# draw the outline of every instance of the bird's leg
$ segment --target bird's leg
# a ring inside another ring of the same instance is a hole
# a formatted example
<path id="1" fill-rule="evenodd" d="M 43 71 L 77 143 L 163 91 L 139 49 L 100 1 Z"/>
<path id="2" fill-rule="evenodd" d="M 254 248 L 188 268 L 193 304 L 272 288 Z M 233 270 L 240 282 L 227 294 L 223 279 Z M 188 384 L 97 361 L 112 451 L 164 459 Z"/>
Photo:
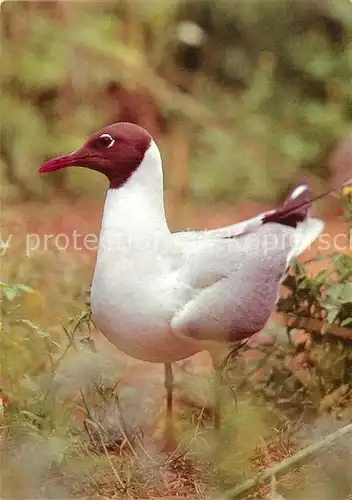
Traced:
<path id="1" fill-rule="evenodd" d="M 214 398 L 214 428 L 216 432 L 220 432 L 221 424 L 221 414 L 222 392 L 223 379 L 222 374 L 222 369 L 221 365 L 214 365 L 215 374 L 214 389 L 215 393 Z"/>
<path id="2" fill-rule="evenodd" d="M 172 367 L 171 363 L 164 363 L 165 371 L 165 378 L 166 400 L 166 417 L 165 440 L 165 448 L 170 449 L 174 447 L 176 442 L 175 436 L 175 432 L 173 416 L 173 395 L 174 379 L 173 374 Z"/>
<path id="3" fill-rule="evenodd" d="M 165 363 L 164 368 L 165 366 L 165 386 L 167 398 L 167 416 L 170 421 L 172 421 L 173 399 L 173 389 L 174 381 L 172 367 L 171 363 Z"/>
<path id="4" fill-rule="evenodd" d="M 242 347 L 247 343 L 248 339 L 244 342 L 240 342 L 235 345 L 227 352 L 226 356 L 222 355 L 219 356 L 219 351 L 209 351 L 211 356 L 215 372 L 215 392 L 214 415 L 214 426 L 216 431 L 220 431 L 220 413 L 225 391 L 230 392 L 236 404 L 236 394 L 225 379 L 224 376 L 224 370 L 228 364 L 230 362 L 234 363 L 239 354 Z"/>
<path id="5" fill-rule="evenodd" d="M 221 427 L 221 410 L 223 395 L 224 384 L 223 371 L 224 347 L 222 346 L 214 346 L 212 345 L 209 349 L 209 353 L 211 357 L 215 373 L 214 380 L 214 427 L 217 432 L 219 432 Z"/>

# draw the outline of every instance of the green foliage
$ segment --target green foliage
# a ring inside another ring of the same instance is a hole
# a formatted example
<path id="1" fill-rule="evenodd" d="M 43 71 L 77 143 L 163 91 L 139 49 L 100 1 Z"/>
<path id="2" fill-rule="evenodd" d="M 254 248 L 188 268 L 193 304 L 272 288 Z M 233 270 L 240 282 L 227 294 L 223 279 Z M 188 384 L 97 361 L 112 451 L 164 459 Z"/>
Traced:
<path id="1" fill-rule="evenodd" d="M 293 267 L 294 275 L 290 277 L 287 283 L 291 292 L 288 297 L 280 300 L 278 306 L 279 310 L 291 312 L 296 315 L 324 319 L 329 324 L 337 322 L 342 326 L 352 326 L 352 258 L 348 255 L 338 254 L 334 254 L 329 261 L 331 265 L 313 277 L 309 276 L 306 267 L 301 262 L 295 262 Z"/>
<path id="2" fill-rule="evenodd" d="M 335 251 L 324 256 L 319 256 L 316 260 L 318 264 L 325 263 L 325 267 L 314 276 L 309 273 L 306 265 L 297 260 L 293 263 L 292 268 L 293 273 L 287 278 L 284 284 L 289 288 L 290 294 L 278 301 L 278 310 L 299 317 L 314 318 L 324 322 L 323 332 L 330 325 L 334 323 L 343 327 L 352 328 L 352 258 L 349 253 L 343 254 Z M 346 251 L 351 244 L 350 223 L 352 204 L 351 193 L 347 192 L 341 198 L 341 204 L 343 211 L 343 217 L 346 223 Z"/>
<path id="3" fill-rule="evenodd" d="M 344 189 L 345 194 L 342 199 L 341 204 L 343 212 L 343 216 L 350 230 L 352 230 L 352 188 L 350 187 Z"/>
<path id="4" fill-rule="evenodd" d="M 218 113 L 227 119 L 229 135 L 226 140 L 213 134 L 213 130 L 206 127 L 201 134 L 202 146 L 206 151 L 206 162 L 201 150 L 195 152 L 195 168 L 192 186 L 198 196 L 230 197 L 234 194 L 266 199 L 274 192 L 279 193 L 291 179 L 305 174 L 304 169 L 309 167 L 310 172 L 324 178 L 330 174 L 325 159 L 317 163 L 316 159 L 335 144 L 338 139 L 349 133 L 349 108 L 352 97 L 350 83 L 351 64 L 348 46 L 348 41 L 352 26 L 348 13 L 350 8 L 348 4 L 338 10 L 334 4 L 316 3 L 308 9 L 304 2 L 257 2 L 208 2 L 217 38 L 212 44 L 215 54 L 208 76 L 214 85 L 202 84 L 195 94 L 198 99 L 208 103 L 210 107 L 215 103 Z M 333 40 L 327 26 L 328 20 L 335 26 L 335 35 L 340 31 L 341 37 L 338 42 Z M 239 81 L 244 88 L 232 93 Z M 215 186 L 213 192 L 210 180 L 212 174 Z M 220 84 L 227 81 L 226 89 Z M 208 162 L 211 166 L 211 172 L 207 167 Z"/>
<path id="5" fill-rule="evenodd" d="M 1 390 L 2 412 L 2 479 L 1 483 L 2 495 L 12 496 L 20 494 L 26 497 L 35 496 L 39 493 L 50 496 L 62 493 L 66 496 L 68 491 L 63 483 L 59 481 L 60 474 L 67 474 L 68 484 L 80 481 L 77 472 L 75 477 L 70 469 L 76 467 L 75 461 L 82 460 L 89 469 L 89 455 L 79 434 L 73 411 L 79 406 L 79 401 L 72 401 L 70 406 L 63 406 L 62 401 L 53 395 L 53 385 L 58 368 L 68 351 L 68 346 L 64 347 L 65 341 L 56 340 L 30 320 L 22 317 L 24 311 L 22 303 L 27 294 L 35 293 L 33 289 L 25 285 L 12 285 L 1 283 L 1 303 L 3 322 L 1 330 L 2 365 L 2 383 Z M 79 340 L 73 338 L 75 329 L 85 321 L 85 316 L 81 316 L 70 329 L 71 336 L 68 343 L 71 347 Z M 16 489 L 12 486 L 15 477 Z"/>
<path id="6" fill-rule="evenodd" d="M 351 369 L 352 357 L 351 347 L 352 335 L 352 257 L 347 254 L 332 253 L 332 254 L 317 258 L 315 263 L 323 264 L 323 269 L 314 275 L 309 270 L 310 260 L 306 265 L 297 260 L 292 267 L 292 273 L 283 284 L 289 289 L 284 297 L 280 298 L 276 309 L 287 317 L 287 326 L 279 336 L 279 345 L 272 346 L 267 363 L 270 368 L 266 378 L 267 384 L 264 390 L 267 397 L 274 398 L 288 411 L 292 411 L 294 407 L 317 414 L 322 413 L 330 413 L 341 418 L 349 418 L 350 414 L 352 390 L 352 373 Z M 288 334 L 289 344 L 282 344 L 282 340 Z M 347 200 L 349 204 L 346 213 L 350 211 L 352 200 Z"/>
<path id="7" fill-rule="evenodd" d="M 10 285 L 3 282 L 0 282 L 0 287 L 3 297 L 9 301 L 12 302 L 17 298 L 21 297 L 24 293 L 31 293 L 35 291 L 30 287 L 26 285 L 22 284 Z M 0 298 L 1 302 L 3 302 L 3 298 Z"/>
<path id="8" fill-rule="evenodd" d="M 56 2 L 51 4 L 6 2 L 2 5 L 2 65 L 0 106 L 2 117 L 2 176 L 8 187 L 3 196 L 43 194 L 43 182 L 58 184 L 60 188 L 78 187 L 80 192 L 95 193 L 95 177 L 85 174 L 62 173 L 40 181 L 35 174 L 40 163 L 47 157 L 75 149 L 87 134 L 100 125 L 118 117 L 123 101 L 108 97 L 109 84 L 117 83 L 130 90 L 143 88 L 171 129 L 175 117 L 183 116 L 192 130 L 190 192 L 197 198 L 231 199 L 245 196 L 266 199 L 280 193 L 308 168 L 320 177 L 327 178 L 329 171 L 324 163 L 315 160 L 349 131 L 349 105 L 351 101 L 349 41 L 351 29 L 348 2 L 315 2 L 308 8 L 304 2 L 214 1 L 191 3 L 178 1 L 161 3 L 156 0 L 150 2 L 126 2 L 80 3 Z M 206 34 L 200 70 L 186 72 L 177 59 L 177 27 L 180 19 L 192 19 L 204 27 Z M 180 92 L 174 82 L 183 82 L 187 95 Z M 212 120 L 203 109 L 213 111 Z M 186 95 L 189 100 L 179 100 Z"/>

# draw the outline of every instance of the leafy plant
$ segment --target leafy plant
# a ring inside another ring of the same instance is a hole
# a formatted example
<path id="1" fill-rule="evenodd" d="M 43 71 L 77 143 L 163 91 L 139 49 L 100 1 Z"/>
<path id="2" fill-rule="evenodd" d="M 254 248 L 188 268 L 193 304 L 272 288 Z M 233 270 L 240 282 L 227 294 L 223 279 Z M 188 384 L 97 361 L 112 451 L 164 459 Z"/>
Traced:
<path id="1" fill-rule="evenodd" d="M 59 2 L 49 5 L 21 2 L 4 2 L 2 6 L 2 91 L 0 101 L 2 113 L 1 154 L 2 178 L 6 183 L 2 195 L 8 199 L 45 195 L 48 191 L 69 193 L 77 187 L 80 193 L 95 194 L 95 177 L 72 170 L 38 180 L 34 174 L 42 161 L 61 152 L 75 149 L 85 136 L 101 124 L 120 118 L 124 109 L 131 118 L 141 116 L 156 135 L 164 135 L 161 141 L 167 153 L 174 146 L 168 134 L 182 117 L 184 121 L 184 140 L 189 145 L 190 183 L 188 194 L 198 199 L 232 200 L 247 197 L 266 199 L 281 195 L 294 178 L 308 173 L 318 184 L 329 176 L 329 168 L 322 154 L 349 132 L 349 112 L 351 99 L 349 45 L 351 27 L 348 3 L 321 2 L 306 6 L 304 2 L 215 1 L 193 3 L 176 1 L 163 5 L 155 0 L 150 2 L 135 2 L 132 9 L 128 2 L 96 4 Z M 190 56 L 179 38 L 180 21 L 192 21 L 205 33 L 196 55 Z M 189 58 L 196 57 L 200 62 L 191 69 Z"/>

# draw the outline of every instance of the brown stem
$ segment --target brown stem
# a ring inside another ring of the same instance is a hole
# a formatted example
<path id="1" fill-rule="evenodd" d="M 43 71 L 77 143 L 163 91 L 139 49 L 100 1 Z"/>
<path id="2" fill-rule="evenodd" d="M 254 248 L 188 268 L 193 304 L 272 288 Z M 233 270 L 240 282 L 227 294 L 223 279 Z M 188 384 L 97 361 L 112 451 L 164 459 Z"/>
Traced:
<path id="1" fill-rule="evenodd" d="M 227 491 L 219 500 L 232 500 L 241 498 L 260 486 L 268 482 L 273 477 L 277 478 L 298 467 L 322 450 L 333 445 L 337 440 L 352 434 L 352 424 L 349 424 L 330 434 L 322 440 L 299 451 L 294 455 L 273 466 L 266 469 L 255 476 L 247 480 L 241 484 Z"/>

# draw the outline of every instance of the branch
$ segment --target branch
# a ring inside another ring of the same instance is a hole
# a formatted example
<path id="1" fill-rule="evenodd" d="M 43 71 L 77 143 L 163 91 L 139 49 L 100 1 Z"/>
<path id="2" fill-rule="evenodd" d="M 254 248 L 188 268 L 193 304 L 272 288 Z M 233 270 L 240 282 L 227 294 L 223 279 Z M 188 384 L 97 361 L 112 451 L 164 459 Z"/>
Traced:
<path id="1" fill-rule="evenodd" d="M 238 486 L 230 489 L 219 498 L 219 500 L 232 500 L 242 498 L 244 494 L 249 494 L 251 491 L 268 482 L 273 476 L 277 478 L 298 467 L 304 462 L 322 450 L 332 445 L 335 441 L 352 433 L 352 423 L 351 423 L 330 434 L 319 442 L 309 446 L 301 450 L 294 455 L 271 467 L 266 469 L 255 476 L 247 480 Z"/>
<path id="2" fill-rule="evenodd" d="M 331 335 L 349 340 L 352 340 L 352 328 L 342 327 L 336 323 L 328 324 L 322 320 L 314 318 L 301 316 L 291 313 L 284 312 L 285 321 L 287 326 L 297 329 L 303 329 L 309 332 L 322 335 L 322 336 Z"/>

